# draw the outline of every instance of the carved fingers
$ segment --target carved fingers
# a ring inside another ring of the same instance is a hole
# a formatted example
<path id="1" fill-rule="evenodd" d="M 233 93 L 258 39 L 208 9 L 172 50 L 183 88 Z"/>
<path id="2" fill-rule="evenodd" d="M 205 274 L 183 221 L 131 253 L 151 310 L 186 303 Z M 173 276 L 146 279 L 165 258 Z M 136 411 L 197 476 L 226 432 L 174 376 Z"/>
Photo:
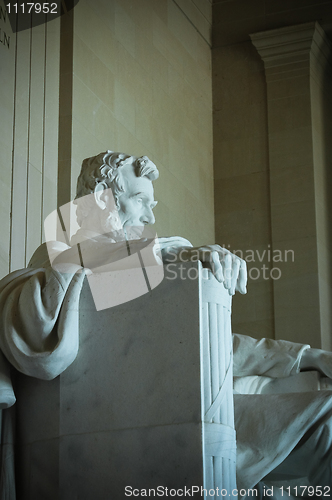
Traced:
<path id="1" fill-rule="evenodd" d="M 220 260 L 223 271 L 223 282 L 225 287 L 229 292 L 230 295 L 234 295 L 235 291 L 239 291 L 242 295 L 246 293 L 247 276 L 247 267 L 245 261 L 228 250 L 224 248 L 214 244 L 214 247 L 218 247 L 217 253 Z M 221 280 L 215 275 L 219 282 Z"/>
<path id="2" fill-rule="evenodd" d="M 195 261 L 200 260 L 204 266 L 210 269 L 218 281 L 224 284 L 230 295 L 234 295 L 236 290 L 242 294 L 246 294 L 247 274 L 247 267 L 245 261 L 225 248 L 218 245 L 208 245 L 200 247 L 193 247 L 189 241 L 180 237 L 172 237 L 168 238 L 158 238 L 160 248 L 163 261 L 169 263 Z"/>
<path id="3" fill-rule="evenodd" d="M 211 270 L 214 275 L 219 282 L 224 282 L 224 274 L 222 266 L 220 261 L 218 252 L 216 251 L 212 251 L 210 255 L 211 261 Z"/>
<path id="4" fill-rule="evenodd" d="M 247 262 L 242 259 L 238 258 L 240 261 L 240 266 L 237 280 L 235 290 L 238 291 L 242 294 L 246 294 L 247 292 L 247 267 L 246 263 Z"/>
<path id="5" fill-rule="evenodd" d="M 225 248 L 218 245 L 208 245 L 203 247 L 189 249 L 187 251 L 193 259 L 198 252 L 199 259 L 206 267 L 210 268 L 216 279 L 220 282 L 224 283 L 225 288 L 228 290 L 230 295 L 234 295 L 236 290 L 242 294 L 246 294 L 247 274 L 247 267 L 245 261 Z"/>
<path id="6" fill-rule="evenodd" d="M 320 372 L 327 377 L 332 378 L 332 352 L 314 348 L 307 348 L 302 354 L 300 365 L 300 371 L 312 370 L 316 370 Z"/>

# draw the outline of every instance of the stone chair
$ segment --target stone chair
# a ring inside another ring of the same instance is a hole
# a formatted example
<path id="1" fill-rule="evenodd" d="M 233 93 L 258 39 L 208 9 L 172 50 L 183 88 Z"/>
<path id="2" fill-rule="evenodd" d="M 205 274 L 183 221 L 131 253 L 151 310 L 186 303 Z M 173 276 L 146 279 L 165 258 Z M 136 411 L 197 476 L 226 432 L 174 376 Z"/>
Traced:
<path id="1" fill-rule="evenodd" d="M 77 498 L 89 500 L 120 499 L 125 498 L 125 491 L 164 488 L 175 490 L 189 488 L 194 497 L 201 498 L 201 486 L 210 492 L 208 498 L 214 498 L 213 490 L 217 488 L 229 491 L 236 488 L 236 453 L 233 404 L 232 369 L 231 298 L 223 286 L 198 262 L 165 266 L 165 277 L 161 284 L 148 293 L 136 299 L 109 309 L 96 311 L 87 280 L 84 284 L 80 300 L 80 345 L 77 359 L 60 376 L 51 381 L 44 381 L 17 374 L 16 381 L 19 457 L 17 472 L 19 479 L 18 499 L 70 500 Z"/>

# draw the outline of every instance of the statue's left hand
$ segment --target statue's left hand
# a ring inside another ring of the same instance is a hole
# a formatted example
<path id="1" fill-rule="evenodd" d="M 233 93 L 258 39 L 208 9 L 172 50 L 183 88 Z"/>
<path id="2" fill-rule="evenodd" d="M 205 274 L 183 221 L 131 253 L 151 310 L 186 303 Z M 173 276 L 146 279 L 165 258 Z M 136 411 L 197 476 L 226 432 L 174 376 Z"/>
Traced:
<path id="1" fill-rule="evenodd" d="M 225 288 L 228 289 L 230 295 L 234 295 L 236 290 L 245 295 L 247 280 L 247 269 L 246 262 L 225 248 L 218 245 L 208 245 L 200 247 L 192 247 L 189 241 L 179 237 L 171 238 L 158 238 L 162 256 L 164 262 L 183 262 L 200 260 L 203 264 L 211 270 L 217 280 L 224 283 Z"/>
<path id="2" fill-rule="evenodd" d="M 303 352 L 300 364 L 300 371 L 312 370 L 316 370 L 328 377 L 332 379 L 332 352 L 314 348 L 309 348 Z"/>

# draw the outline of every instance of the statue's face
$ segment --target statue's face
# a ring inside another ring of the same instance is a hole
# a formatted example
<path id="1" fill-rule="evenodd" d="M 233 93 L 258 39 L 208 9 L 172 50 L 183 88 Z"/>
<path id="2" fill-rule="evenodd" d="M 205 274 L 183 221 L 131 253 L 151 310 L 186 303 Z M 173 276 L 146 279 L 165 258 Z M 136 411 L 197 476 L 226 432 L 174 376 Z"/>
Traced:
<path id="1" fill-rule="evenodd" d="M 122 174 L 125 180 L 126 190 L 120 194 L 118 199 L 119 205 L 119 209 L 118 211 L 122 226 L 128 230 L 130 226 L 135 232 L 135 228 L 143 228 L 146 224 L 155 224 L 155 218 L 153 212 L 153 210 L 157 203 L 154 199 L 154 194 L 153 185 L 151 181 L 145 177 L 136 177 L 133 166 L 131 165 L 125 165 L 122 169 Z"/>

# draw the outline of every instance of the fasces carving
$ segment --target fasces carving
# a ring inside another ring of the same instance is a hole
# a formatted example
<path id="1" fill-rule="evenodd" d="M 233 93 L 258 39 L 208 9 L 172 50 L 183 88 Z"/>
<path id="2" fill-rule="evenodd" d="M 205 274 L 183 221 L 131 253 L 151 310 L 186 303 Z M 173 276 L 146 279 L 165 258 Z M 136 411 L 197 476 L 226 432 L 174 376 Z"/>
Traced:
<path id="1" fill-rule="evenodd" d="M 204 468 L 205 488 L 209 491 L 219 489 L 229 493 L 236 490 L 236 444 L 234 424 L 233 383 L 233 357 L 231 323 L 231 297 L 226 292 L 225 288 L 216 281 L 208 270 L 203 270 L 201 309 L 202 346 L 202 386 L 203 440 L 205 464 Z"/>

